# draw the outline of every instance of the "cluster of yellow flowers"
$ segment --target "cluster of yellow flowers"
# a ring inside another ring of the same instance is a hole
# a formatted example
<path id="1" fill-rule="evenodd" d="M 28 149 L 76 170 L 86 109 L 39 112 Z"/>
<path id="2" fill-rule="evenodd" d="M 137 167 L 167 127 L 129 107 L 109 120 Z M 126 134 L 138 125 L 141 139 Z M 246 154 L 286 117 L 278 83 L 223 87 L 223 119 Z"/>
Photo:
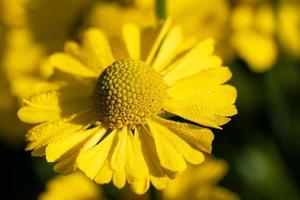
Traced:
<path id="1" fill-rule="evenodd" d="M 224 176 L 228 168 L 227 164 L 224 160 L 216 159 L 208 159 L 205 163 L 199 166 L 191 166 L 179 177 L 171 181 L 168 185 L 166 189 L 162 191 L 161 198 L 163 200 L 181 200 L 185 199 L 198 200 L 238 200 L 239 198 L 237 195 L 225 188 L 216 185 L 219 180 Z M 38 200 L 87 200 L 85 199 L 94 200 L 100 200 L 105 199 L 102 189 L 79 172 L 76 172 L 69 175 L 63 176 L 58 176 L 54 178 L 47 184 L 46 191 L 39 195 Z M 128 190 L 122 191 L 122 200 L 151 200 L 151 195 L 147 193 L 141 196 L 136 195 Z"/>
<path id="2" fill-rule="evenodd" d="M 238 199 L 237 195 L 224 188 L 217 186 L 217 182 L 223 177 L 227 169 L 225 161 L 215 159 L 210 156 L 214 136 L 211 129 L 219 129 L 230 121 L 230 117 L 237 114 L 235 104 L 237 93 L 236 88 L 226 83 L 231 79 L 231 71 L 223 62 L 219 55 L 224 58 L 226 64 L 235 57 L 242 59 L 255 72 L 262 72 L 272 67 L 276 61 L 280 46 L 298 59 L 300 55 L 300 15 L 300 5 L 293 1 L 284 1 L 278 5 L 278 14 L 268 1 L 239 1 L 232 3 L 222 0 L 201 1 L 197 0 L 169 0 L 166 5 L 167 19 L 163 20 L 157 18 L 155 0 L 109 1 L 79 0 L 0 0 L 0 65 L 1 69 L 0 92 L 1 96 L 0 113 L 7 121 L 0 121 L 0 127 L 3 131 L 1 136 L 12 143 L 23 141 L 23 134 L 28 126 L 17 120 L 16 113 L 21 121 L 34 125 L 26 134 L 27 150 L 32 151 L 32 156 L 45 156 L 48 162 L 55 162 L 54 171 L 68 175 L 58 177 L 50 181 L 45 192 L 40 195 L 40 200 L 95 199 L 105 199 L 104 195 L 94 183 L 103 184 L 112 182 L 116 187 L 122 189 L 127 183 L 135 194 L 145 194 L 152 185 L 162 191 L 162 199 L 170 200 L 181 199 Z M 143 198 L 150 199 L 148 192 Z M 275 27 L 275 20 L 280 26 Z"/>
<path id="3" fill-rule="evenodd" d="M 300 5 L 298 1 L 288 0 L 279 1 L 278 5 L 274 5 L 270 0 L 250 0 L 248 1 L 242 1 L 235 6 L 232 12 L 230 20 L 230 25 L 232 33 L 230 37 L 232 47 L 238 56 L 247 63 L 251 70 L 255 72 L 263 72 L 273 67 L 277 60 L 279 48 L 282 47 L 287 52 L 299 60 L 299 46 L 300 40 L 299 36 L 300 32 L 299 25 L 300 20 L 299 11 Z"/>

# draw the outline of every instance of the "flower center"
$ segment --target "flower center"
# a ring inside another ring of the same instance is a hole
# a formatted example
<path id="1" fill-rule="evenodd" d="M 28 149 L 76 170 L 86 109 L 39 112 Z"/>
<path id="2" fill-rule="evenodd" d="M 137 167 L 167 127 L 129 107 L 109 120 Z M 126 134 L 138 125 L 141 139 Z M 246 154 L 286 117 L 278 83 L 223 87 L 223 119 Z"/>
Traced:
<path id="1" fill-rule="evenodd" d="M 144 123 L 146 119 L 161 112 L 166 94 L 166 87 L 160 74 L 158 73 L 152 68 L 142 61 L 130 59 L 126 59 L 115 62 L 106 68 L 99 77 L 93 94 L 94 105 L 99 116 L 99 120 L 110 128 L 120 128 L 127 125 L 131 127 L 135 125 Z"/>

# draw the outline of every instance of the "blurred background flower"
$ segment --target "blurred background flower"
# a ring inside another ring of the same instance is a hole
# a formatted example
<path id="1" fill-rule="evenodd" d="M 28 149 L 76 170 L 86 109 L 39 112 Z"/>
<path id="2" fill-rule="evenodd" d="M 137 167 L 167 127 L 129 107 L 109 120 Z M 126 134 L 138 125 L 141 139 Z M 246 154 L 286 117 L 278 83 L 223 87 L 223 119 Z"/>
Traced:
<path id="1" fill-rule="evenodd" d="M 228 170 L 228 165 L 224 160 L 218 159 L 208 158 L 202 165 L 196 166 L 192 166 L 187 170 L 178 178 L 172 181 L 168 186 L 162 193 L 163 199 L 168 200 L 180 200 L 184 199 L 197 200 L 219 200 L 237 200 L 240 198 L 236 194 L 225 188 L 221 187 L 217 185 L 220 180 L 224 177 Z"/>
<path id="2" fill-rule="evenodd" d="M 72 35 L 72 30 L 76 25 L 80 19 L 80 15 L 90 1 L 81 0 L 69 1 L 70 0 L 56 1 L 44 0 L 40 1 L 30 0 L 11 0 L 13 1 L 0 0 L 0 33 L 1 37 L 0 42 L 2 52 L 0 61 L 1 75 L 1 84 L 3 99 L 5 99 L 6 105 L 2 104 L 3 110 L 0 114 L 10 118 L 7 122 L 3 122 L 3 128 L 4 138 L 8 139 L 10 143 L 16 144 L 20 144 L 24 143 L 24 126 L 15 116 L 15 110 L 19 104 L 19 100 L 40 91 L 53 87 L 43 80 L 51 73 L 51 69 L 47 68 L 46 64 L 41 67 L 45 57 L 54 51 L 62 48 L 62 44 Z M 11 131 L 7 130 L 6 126 L 14 127 L 10 129 L 17 131 Z"/>
<path id="3" fill-rule="evenodd" d="M 249 3 L 241 1 L 234 6 L 231 15 L 230 21 L 231 27 L 231 31 L 230 36 L 231 44 L 235 51 L 238 56 L 245 61 L 254 72 L 262 72 L 267 70 L 273 66 L 276 60 L 277 56 L 277 48 L 274 37 L 275 31 L 275 15 L 274 11 L 270 2 L 258 1 L 253 3 Z"/>
<path id="4" fill-rule="evenodd" d="M 174 191 L 182 193 L 185 199 L 193 199 L 192 195 L 199 191 L 215 190 L 226 196 L 218 196 L 219 199 L 237 198 L 236 193 L 242 199 L 250 200 L 281 199 L 293 200 L 300 199 L 300 163 L 299 159 L 300 149 L 300 68 L 300 5 L 298 0 L 188 0 L 184 1 L 174 0 L 166 0 L 167 15 L 172 17 L 173 21 L 186 27 L 184 33 L 190 37 L 183 48 L 188 48 L 199 40 L 208 37 L 213 37 L 217 45 L 217 51 L 225 61 L 224 65 L 229 66 L 233 74 L 232 84 L 238 88 L 238 105 L 239 115 L 233 118 L 231 123 L 225 126 L 221 133 L 216 131 L 212 152 L 215 157 L 225 159 L 230 167 L 228 175 L 221 179 L 227 166 L 223 161 L 212 161 L 223 164 L 215 164 L 203 176 L 203 181 L 211 175 L 210 183 L 188 181 L 186 185 L 194 183 L 198 188 L 191 190 L 194 186 L 180 187 Z M 46 57 L 56 51 L 61 51 L 66 40 L 78 40 L 85 28 L 92 26 L 99 27 L 106 31 L 112 41 L 121 36 L 121 25 L 127 22 L 134 22 L 143 27 L 159 23 L 156 11 L 156 0 L 0 0 L 0 117 L 0 151 L 4 161 L 0 168 L 3 173 L 2 179 L 1 198 L 8 199 L 37 199 L 40 193 L 44 194 L 51 193 L 58 198 L 53 185 L 55 180 L 70 186 L 77 181 L 64 181 L 56 178 L 46 186 L 48 181 L 55 176 L 51 164 L 47 164 L 44 159 L 31 158 L 29 153 L 24 152 L 25 144 L 24 134 L 27 127 L 16 118 L 16 111 L 22 103 L 22 99 L 41 91 L 55 87 L 47 81 L 53 73 L 53 68 L 45 61 Z M 127 189 L 119 190 L 109 184 L 102 186 L 98 197 L 105 199 L 159 199 L 170 198 L 170 189 L 164 192 L 157 191 L 152 188 L 143 196 L 136 196 Z M 188 180 L 191 174 L 196 176 L 198 168 L 189 174 L 180 178 L 180 183 Z M 91 191 L 99 191 L 93 185 Z M 78 178 L 82 183 L 89 180 Z M 221 178 L 220 187 L 215 185 Z M 213 178 L 214 169 L 218 172 Z M 79 182 L 74 188 L 81 187 Z M 210 196 L 205 199 L 214 199 Z"/>
<path id="5" fill-rule="evenodd" d="M 287 0 L 283 1 L 279 1 L 278 21 L 278 36 L 281 44 L 285 51 L 295 57 L 299 59 L 300 55 L 300 36 L 299 38 L 300 33 L 300 29 L 299 25 L 300 21 L 300 14 L 299 16 L 300 8 L 300 3 L 299 1 L 291 0 Z"/>
<path id="6" fill-rule="evenodd" d="M 82 174 L 78 172 L 79 173 L 73 173 L 69 175 L 63 176 L 59 176 L 55 177 L 47 183 L 46 187 L 46 191 L 45 191 L 39 195 L 38 200 L 102 200 L 102 192 L 100 188 L 96 184 L 91 181 L 85 176 Z"/>

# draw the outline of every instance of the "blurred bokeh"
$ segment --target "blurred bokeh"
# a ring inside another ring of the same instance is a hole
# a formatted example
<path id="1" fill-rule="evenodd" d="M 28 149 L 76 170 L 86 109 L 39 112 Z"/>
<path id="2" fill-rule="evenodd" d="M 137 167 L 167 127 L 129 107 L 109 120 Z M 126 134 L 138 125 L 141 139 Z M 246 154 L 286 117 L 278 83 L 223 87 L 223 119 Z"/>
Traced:
<path id="1" fill-rule="evenodd" d="M 171 16 L 175 22 L 183 26 L 185 36 L 189 38 L 186 42 L 187 47 L 199 39 L 210 37 L 215 39 L 218 53 L 234 73 L 231 82 L 238 90 L 237 108 L 239 112 L 223 130 L 215 130 L 215 140 L 213 144 L 213 156 L 227 161 L 226 167 L 227 175 L 223 172 L 215 178 L 214 184 L 224 176 L 219 185 L 238 194 L 241 199 L 250 200 L 296 200 L 300 199 L 300 4 L 300 0 L 166 0 L 167 15 Z M 1 182 L 1 199 L 18 199 L 27 200 L 37 199 L 38 195 L 45 190 L 48 180 L 55 176 L 51 165 L 42 158 L 31 157 L 30 152 L 25 152 L 26 142 L 24 136 L 29 127 L 18 120 L 16 113 L 22 99 L 51 86 L 46 81 L 51 72 L 44 60 L 51 53 L 61 50 L 65 41 L 72 39 L 77 40 L 84 28 L 94 26 L 103 29 L 111 38 L 119 37 L 121 25 L 127 22 L 133 22 L 143 26 L 154 25 L 158 20 L 156 14 L 155 0 L 0 0 L 0 128 Z M 105 185 L 101 189 L 106 199 L 147 199 L 148 197 L 129 196 L 126 189 L 119 191 L 111 185 Z M 152 198 L 161 199 L 164 194 L 154 194 L 152 189 L 149 194 Z M 196 197 L 186 196 L 178 199 L 196 200 Z M 209 199 L 223 199 L 210 197 Z"/>

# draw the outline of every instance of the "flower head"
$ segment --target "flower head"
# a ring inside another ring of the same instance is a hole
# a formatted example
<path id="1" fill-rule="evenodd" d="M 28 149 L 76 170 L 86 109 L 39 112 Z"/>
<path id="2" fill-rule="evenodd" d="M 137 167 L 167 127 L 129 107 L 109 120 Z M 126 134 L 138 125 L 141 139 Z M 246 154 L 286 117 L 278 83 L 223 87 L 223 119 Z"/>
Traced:
<path id="1" fill-rule="evenodd" d="M 131 128 L 137 125 L 145 123 L 147 119 L 161 112 L 163 108 L 163 104 L 166 97 L 166 88 L 162 76 L 144 62 L 139 60 L 129 59 L 121 60 L 115 62 L 106 68 L 101 74 L 97 81 L 93 94 L 93 101 L 101 122 L 110 128 L 122 128 L 127 125 Z"/>
<path id="2" fill-rule="evenodd" d="M 204 153 L 210 153 L 213 134 L 209 127 L 218 128 L 229 121 L 228 117 L 237 114 L 234 104 L 236 97 L 236 92 L 235 88 L 224 83 L 230 79 L 231 73 L 227 67 L 222 67 L 221 59 L 213 53 L 213 41 L 209 39 L 199 43 L 189 51 L 182 47 L 182 32 L 179 26 L 171 27 L 171 23 L 168 19 L 163 26 L 159 27 L 160 31 L 149 28 L 141 30 L 135 24 L 125 24 L 122 30 L 123 40 L 108 40 L 104 33 L 95 28 L 89 29 L 83 33 L 81 45 L 75 42 L 66 43 L 65 52 L 52 55 L 49 60 L 58 72 L 52 79 L 61 79 L 58 89 L 36 95 L 24 101 L 25 105 L 18 112 L 19 118 L 28 123 L 39 124 L 28 131 L 27 136 L 28 143 L 27 150 L 33 150 L 33 155 L 41 156 L 46 154 L 46 159 L 50 162 L 58 162 L 54 167 L 56 171 L 67 173 L 71 172 L 78 168 L 98 183 L 103 184 L 111 181 L 120 189 L 128 182 L 136 193 L 141 194 L 148 190 L 150 182 L 158 189 L 165 188 L 168 180 L 184 170 L 187 162 L 194 164 L 202 163 L 204 159 Z"/>

